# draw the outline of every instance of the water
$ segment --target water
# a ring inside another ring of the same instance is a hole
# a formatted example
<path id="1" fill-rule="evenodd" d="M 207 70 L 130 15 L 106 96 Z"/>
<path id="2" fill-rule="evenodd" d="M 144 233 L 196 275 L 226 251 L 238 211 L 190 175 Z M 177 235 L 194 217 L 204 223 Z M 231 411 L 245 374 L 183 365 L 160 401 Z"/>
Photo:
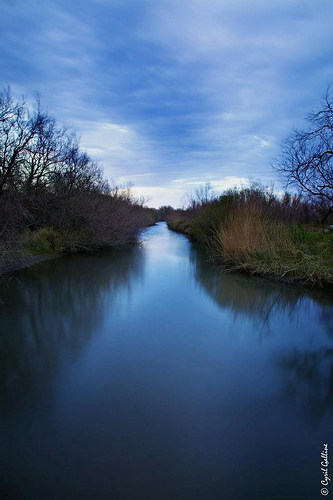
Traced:
<path id="1" fill-rule="evenodd" d="M 259 279 L 233 274 L 223 275 L 210 265 L 201 249 L 189 243 L 184 236 L 169 232 L 163 222 L 147 230 L 142 247 L 116 252 L 101 252 L 95 255 L 77 255 L 48 262 L 16 274 L 9 284 L 0 286 L 0 343 L 2 355 L 0 385 L 0 478 L 1 498 L 33 499 L 183 500 L 320 499 L 322 474 L 320 453 L 332 437 L 333 391 L 333 303 L 328 294 L 312 294 Z"/>

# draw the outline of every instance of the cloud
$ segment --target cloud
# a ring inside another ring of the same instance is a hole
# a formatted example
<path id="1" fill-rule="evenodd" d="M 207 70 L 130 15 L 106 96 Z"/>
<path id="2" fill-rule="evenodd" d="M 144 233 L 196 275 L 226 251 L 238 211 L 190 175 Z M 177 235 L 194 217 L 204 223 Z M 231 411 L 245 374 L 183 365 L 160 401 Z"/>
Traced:
<path id="1" fill-rule="evenodd" d="M 105 170 L 109 177 L 130 176 L 134 176 L 139 172 L 143 174 L 150 170 L 154 165 L 156 161 L 154 157 L 154 148 L 145 137 L 142 136 L 129 126 L 121 124 L 105 122 L 91 122 L 89 125 L 84 127 L 84 132 L 81 137 L 81 143 L 91 156 L 103 163 Z"/>
<path id="2" fill-rule="evenodd" d="M 134 194 L 138 197 L 142 197 L 146 200 L 146 205 L 154 208 L 158 208 L 166 205 L 170 205 L 176 208 L 181 207 L 181 200 L 185 192 L 183 190 L 166 186 L 140 186 L 140 188 L 133 187 L 132 190 Z"/>
<path id="3" fill-rule="evenodd" d="M 253 177 L 268 182 L 276 176 L 270 168 L 271 159 L 277 155 L 280 141 L 295 126 L 303 126 L 306 113 L 318 102 L 328 83 L 333 80 L 333 33 L 331 29 L 333 18 L 332 1 L 322 0 L 320 4 L 306 0 L 256 0 L 193 0 L 189 2 L 150 0 L 139 2 L 132 0 L 64 1 L 14 0 L 0 3 L 0 14 L 3 21 L 0 49 L 2 54 L 1 71 L 2 85 L 10 84 L 15 91 L 31 96 L 38 90 L 47 108 L 61 122 L 73 125 L 87 150 L 103 164 L 106 175 L 118 179 L 133 180 L 137 189 L 154 197 L 181 199 L 183 190 L 191 188 L 190 178 L 199 177 L 198 181 Z M 179 190 L 173 180 L 180 178 L 189 180 Z"/>

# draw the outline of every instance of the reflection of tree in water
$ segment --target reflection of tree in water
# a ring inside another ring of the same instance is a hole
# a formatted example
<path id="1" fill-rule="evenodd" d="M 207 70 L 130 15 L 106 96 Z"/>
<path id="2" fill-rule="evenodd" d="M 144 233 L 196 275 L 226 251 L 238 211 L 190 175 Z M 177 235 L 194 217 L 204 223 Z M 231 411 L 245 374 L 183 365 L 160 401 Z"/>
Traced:
<path id="1" fill-rule="evenodd" d="M 321 304 L 316 310 L 319 320 L 328 331 L 332 331 L 333 316 L 332 311 L 332 298 L 327 292 L 323 293 L 319 291 L 309 293 L 299 288 L 289 286 L 285 287 L 272 281 L 239 273 L 219 272 L 208 260 L 207 254 L 202 247 L 193 245 L 191 249 L 190 259 L 193 270 L 194 278 L 220 307 L 231 309 L 235 315 L 244 314 L 258 322 L 258 333 L 270 333 L 270 320 L 278 314 L 304 314 L 312 301 Z"/>
<path id="2" fill-rule="evenodd" d="M 72 353 L 78 351 L 98 329 L 106 307 L 111 310 L 117 303 L 123 293 L 130 294 L 133 281 L 142 278 L 143 266 L 142 252 L 138 247 L 133 249 L 116 252 L 101 252 L 95 255 L 79 255 L 48 262 L 16 275 L 18 279 L 12 279 L 10 283 L 1 287 L 1 296 L 4 304 L 0 306 L 0 350 L 4 354 L 1 365 L 0 392 L 0 405 L 6 408 L 22 400 L 29 401 L 32 396 L 55 369 L 62 353 Z"/>
<path id="3" fill-rule="evenodd" d="M 285 392 L 286 396 L 299 404 L 314 416 L 318 418 L 324 415 L 324 413 L 333 409 L 333 348 L 323 348 L 312 351 L 296 351 L 289 355 L 281 357 L 278 363 L 288 375 Z"/>
<path id="4" fill-rule="evenodd" d="M 329 334 L 333 336 L 333 317 L 332 306 L 332 302 L 329 304 L 323 304 L 323 305 L 320 311 L 320 315 L 319 319 L 326 327 Z"/>

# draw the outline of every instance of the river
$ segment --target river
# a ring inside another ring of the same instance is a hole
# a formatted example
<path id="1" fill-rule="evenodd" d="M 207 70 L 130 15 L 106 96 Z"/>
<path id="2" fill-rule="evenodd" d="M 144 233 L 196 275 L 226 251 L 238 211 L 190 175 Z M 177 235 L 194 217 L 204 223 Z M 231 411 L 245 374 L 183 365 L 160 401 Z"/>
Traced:
<path id="1" fill-rule="evenodd" d="M 47 262 L 14 274 L 9 282 L 0 286 L 0 336 L 1 358 L 0 399 L 0 497 L 17 499 L 198 500 L 320 499 L 323 478 L 321 453 L 333 434 L 333 302 L 328 293 L 314 293 L 235 273 L 223 274 L 209 263 L 203 250 L 191 243 L 182 235 L 170 232 L 164 222 L 145 230 L 142 246 L 119 251 L 105 251 L 90 255 L 75 255 Z M 333 481 L 333 464 L 330 474 Z"/>

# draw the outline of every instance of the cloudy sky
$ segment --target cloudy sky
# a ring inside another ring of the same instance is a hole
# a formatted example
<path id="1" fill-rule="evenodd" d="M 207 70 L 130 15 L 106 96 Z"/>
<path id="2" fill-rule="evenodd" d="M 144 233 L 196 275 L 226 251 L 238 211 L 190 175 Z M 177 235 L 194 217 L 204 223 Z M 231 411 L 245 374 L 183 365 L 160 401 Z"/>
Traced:
<path id="1" fill-rule="evenodd" d="M 333 82 L 333 0 L 17 0 L 0 0 L 1 33 L 0 38 L 0 82 L 2 86 L 10 85 L 13 92 L 31 97 L 38 91 L 46 108 L 61 123 L 73 126 L 81 138 L 81 145 L 104 166 L 105 176 L 118 182 L 133 181 L 137 193 L 149 198 L 148 205 L 157 207 L 164 204 L 181 205 L 183 194 L 209 181 L 217 192 L 255 178 L 278 186 L 270 161 L 278 154 L 280 141 L 295 127 L 304 127 L 304 116 L 319 102 L 329 83 Z"/>

